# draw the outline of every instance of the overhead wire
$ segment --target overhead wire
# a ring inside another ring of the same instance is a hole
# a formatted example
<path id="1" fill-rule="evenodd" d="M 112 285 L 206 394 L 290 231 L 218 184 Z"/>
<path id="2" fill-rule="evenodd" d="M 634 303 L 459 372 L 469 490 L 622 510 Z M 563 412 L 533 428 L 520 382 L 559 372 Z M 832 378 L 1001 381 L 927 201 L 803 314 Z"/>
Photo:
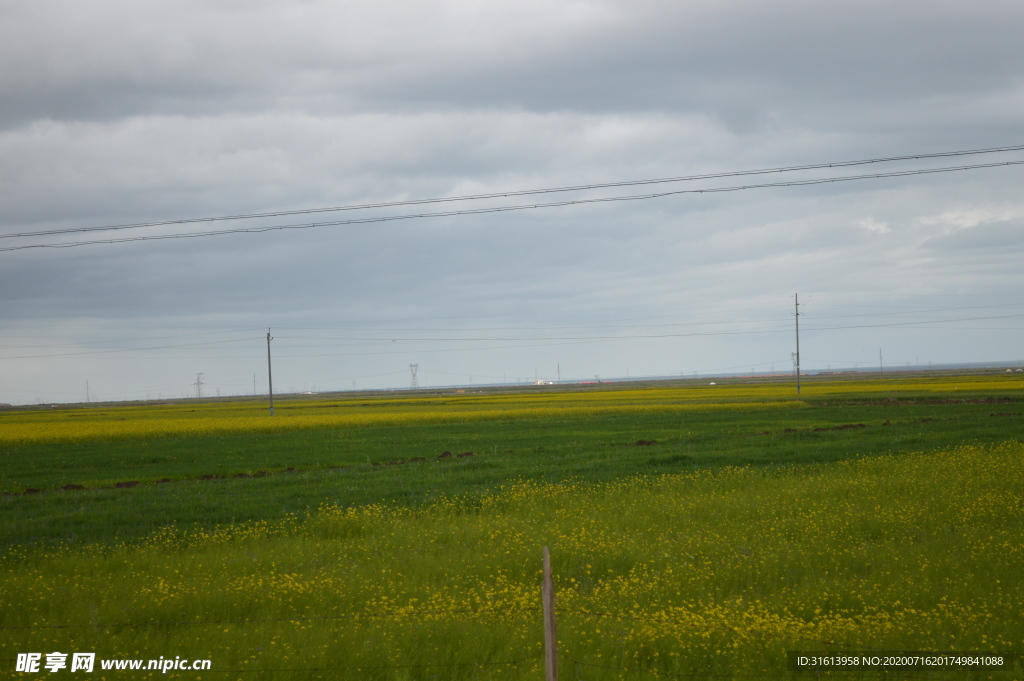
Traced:
<path id="1" fill-rule="evenodd" d="M 541 347 L 547 344 L 557 345 L 652 339 L 699 337 L 713 337 L 770 333 L 791 333 L 789 325 L 781 325 L 781 318 L 778 325 L 732 330 L 698 331 L 679 333 L 558 336 L 466 336 L 397 338 L 391 337 L 345 337 L 313 338 L 308 340 L 336 340 L 344 342 L 371 343 L 426 343 L 446 342 L 469 343 L 520 343 L 522 346 L 499 346 L 495 348 L 461 348 L 429 350 L 417 350 L 417 352 L 465 351 L 471 349 L 506 349 L 510 347 Z M 992 320 L 1017 319 L 1024 317 L 1022 313 L 1018 314 L 980 316 L 895 322 L 889 321 L 873 324 L 850 324 L 826 326 L 804 326 L 805 332 L 871 328 L 916 326 L 935 328 L 930 325 Z M 259 336 L 195 343 L 129 348 L 111 348 L 100 350 L 87 350 L 78 352 L 0 357 L 0 360 L 56 358 L 129 352 L 252 342 L 262 340 Z M 282 357 L 315 357 L 393 354 L 392 352 L 369 352 L 365 353 L 341 353 L 282 355 Z M 277 336 L 278 340 L 304 340 L 303 337 Z M 408 351 L 408 347 L 402 347 L 402 352 Z"/>
<path id="2" fill-rule="evenodd" d="M 419 205 L 536 195 L 577 191 L 658 184 L 770 174 L 832 168 L 851 167 L 899 161 L 957 157 L 1024 150 L 1024 144 L 995 147 L 876 158 L 778 167 L 740 171 L 733 171 L 649 179 L 596 183 L 558 187 L 485 193 L 467 195 L 325 207 L 170 220 L 87 227 L 69 228 L 9 234 L 0 234 L 0 238 L 8 238 L 133 229 L 151 227 L 263 218 Z"/>
<path id="3" fill-rule="evenodd" d="M 388 328 L 384 327 L 374 328 L 361 327 L 360 332 L 394 332 L 395 335 L 384 337 L 374 337 L 343 335 L 329 335 L 321 336 L 299 335 L 295 336 L 278 334 L 274 337 L 283 340 L 342 340 L 352 342 L 379 342 L 383 340 L 399 341 L 418 340 L 435 340 L 428 336 L 416 339 L 399 336 L 400 332 L 431 333 L 481 331 L 521 331 L 570 329 L 601 329 L 605 330 L 624 329 L 635 329 L 747 324 L 757 322 L 782 322 L 792 318 L 792 310 L 786 316 L 779 315 L 699 321 L 690 320 L 669 323 L 647 324 L 599 323 L 532 326 L 465 327 L 455 328 L 406 328 L 402 327 Z M 874 317 L 888 317 L 898 314 L 906 316 L 907 312 L 885 312 L 842 315 L 809 313 L 803 310 L 800 315 L 810 320 L 823 320 Z M 1012 307 L 1022 307 L 1022 303 L 1015 304 L 932 308 L 912 311 L 908 314 L 925 314 L 969 310 L 976 311 Z M 689 317 L 688 315 L 671 315 L 662 317 L 644 318 L 635 318 L 639 320 Z M 279 327 L 288 330 L 296 330 L 290 327 Z"/>
<path id="4" fill-rule="evenodd" d="M 378 337 L 349 337 L 339 336 L 329 338 L 333 340 L 364 342 L 477 342 L 504 341 L 544 341 L 630 339 L 639 338 L 672 338 L 676 337 L 732 335 L 784 331 L 788 332 L 792 329 L 788 326 L 778 329 L 770 327 L 739 330 L 695 332 L 676 334 L 633 334 L 610 336 L 556 336 L 478 337 L 474 336 L 452 337 L 416 337 L 412 338 Z M 808 330 L 833 330 L 859 328 L 871 328 L 885 326 L 897 326 L 983 320 L 1018 318 L 1024 317 L 1024 313 L 1019 314 L 971 317 L 953 319 L 937 319 L 903 322 L 887 322 L 878 324 L 808 327 Z"/>
<path id="5" fill-rule="evenodd" d="M 694 194 L 710 194 L 734 192 L 765 188 L 810 186 L 843 182 L 913 176 L 1012 166 L 1024 165 L 1024 160 L 906 170 L 845 176 L 695 189 L 686 189 L 640 194 L 575 199 L 540 203 L 497 206 L 483 208 L 381 216 L 320 222 L 268 225 L 218 230 L 51 243 L 39 243 L 0 247 L 0 252 L 42 248 L 59 249 L 90 245 L 193 238 L 246 233 L 263 233 L 275 231 L 309 229 L 321 227 L 359 225 L 431 218 L 491 214 L 567 206 L 649 200 L 663 197 Z"/>
<path id="6" fill-rule="evenodd" d="M 203 346 L 232 343 L 250 342 L 256 340 L 262 340 L 258 337 L 233 339 L 195 343 L 131 348 L 111 348 L 99 350 L 91 350 L 68 353 L 61 353 L 33 355 L 0 357 L 0 360 L 21 359 L 55 358 L 90 355 L 106 354 L 120 352 L 136 352 L 141 351 Z"/>
<path id="7" fill-rule="evenodd" d="M 73 345 L 62 344 L 42 345 L 38 344 L 24 345 L 0 345 L 0 348 L 14 349 L 15 348 L 31 348 L 35 349 L 46 348 L 66 348 L 73 347 L 77 348 L 83 345 L 141 341 L 150 340 L 160 340 L 178 338 L 184 338 L 202 336 L 217 335 L 227 333 L 239 333 L 258 330 L 251 327 L 243 329 L 235 329 L 187 334 L 180 334 L 159 336 L 124 338 L 110 338 L 99 340 L 82 340 Z"/>
<path id="8" fill-rule="evenodd" d="M 784 316 L 776 315 L 756 317 L 709 320 L 694 320 L 692 316 L 684 314 L 631 318 L 605 323 L 517 326 L 439 328 L 403 327 L 360 327 L 360 332 L 395 332 L 386 339 L 395 342 L 447 340 L 428 336 L 412 338 L 396 335 L 402 333 L 440 333 L 480 331 L 588 330 L 636 329 L 746 324 L 760 322 L 783 322 L 792 317 L 791 313 Z M 93 350 L 82 349 L 82 345 L 158 340 L 254 331 L 254 327 L 218 331 L 158 336 L 127 337 L 80 341 L 62 344 L 48 344 L 0 345 L 1 349 L 47 349 L 74 348 L 82 352 L 108 352 L 194 347 L 196 343 L 140 348 L 100 348 Z M 931 313 L 1021 307 L 1024 303 L 974 306 L 938 307 L 908 311 L 849 314 L 821 314 L 804 311 L 800 315 L 808 320 L 829 320 Z M 360 343 L 373 343 L 382 342 L 383 337 L 339 335 L 313 336 L 276 334 L 275 339 L 296 341 L 333 340 Z M 677 319 L 686 317 L 687 321 L 656 324 L 629 324 L 624 322 L 652 319 Z M 225 343 L 250 341 L 254 338 L 221 340 Z M 806 326 L 807 330 L 825 330 L 834 327 L 820 327 Z M 274 327 L 300 332 L 304 327 Z M 918 324 L 931 323 L 935 320 L 912 322 Z M 315 327 L 309 330 L 328 330 L 323 327 Z M 859 328 L 855 325 L 834 328 Z"/>

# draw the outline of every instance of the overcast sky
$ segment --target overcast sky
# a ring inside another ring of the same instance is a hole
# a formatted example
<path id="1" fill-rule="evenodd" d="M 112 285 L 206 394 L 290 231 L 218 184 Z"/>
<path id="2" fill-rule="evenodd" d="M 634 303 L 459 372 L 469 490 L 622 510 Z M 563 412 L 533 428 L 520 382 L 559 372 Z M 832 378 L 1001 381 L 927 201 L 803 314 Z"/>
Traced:
<path id="1" fill-rule="evenodd" d="M 579 1 L 400 1 L 42 2 L 0 0 L 0 231 L 0 248 L 356 219 L 1023 160 L 1024 151 L 487 200 L 15 238 L 24 233 L 673 177 L 1024 144 L 1024 5 L 1018 2 Z M 877 367 L 880 349 L 886 365 L 1024 360 L 1024 165 L 966 171 L 501 212 L 213 236 L 0 251 L 0 401 L 16 403 L 84 401 L 129 399 L 190 395 L 201 371 L 206 395 L 266 391 L 266 328 L 274 333 L 275 388 L 281 391 L 409 387 L 409 364 L 418 364 L 420 386 L 563 378 L 582 379 L 724 371 L 791 371 L 793 294 L 800 292 L 803 367 Z"/>

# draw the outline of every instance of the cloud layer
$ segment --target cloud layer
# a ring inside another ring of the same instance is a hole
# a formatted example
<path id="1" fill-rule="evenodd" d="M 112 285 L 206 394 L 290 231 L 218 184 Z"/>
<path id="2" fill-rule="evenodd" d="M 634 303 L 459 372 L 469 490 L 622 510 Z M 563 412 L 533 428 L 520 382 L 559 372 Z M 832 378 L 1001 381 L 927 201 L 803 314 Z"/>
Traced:
<path id="1" fill-rule="evenodd" d="M 552 187 L 1014 144 L 1024 142 L 1023 10 L 1017 3 L 463 2 L 364 2 L 0 3 L 0 202 L 1 234 Z M 277 330 L 284 389 L 400 386 L 408 383 L 407 364 L 419 363 L 421 385 L 543 377 L 621 376 L 789 366 L 793 291 L 807 304 L 805 363 L 818 368 L 874 362 L 882 346 L 895 362 L 1019 360 L 1024 203 L 1018 197 L 1022 167 L 1006 167 L 958 173 L 477 215 L 191 239 L 0 252 L 3 319 L 0 401 L 80 400 L 86 379 L 101 398 L 181 395 L 199 370 L 226 393 L 253 389 L 268 326 Z M 191 230 L 169 225 L 131 233 L 166 234 Z M 293 217 L 244 224 L 300 224 L 313 218 Z M 887 165 L 884 170 L 941 165 L 933 161 Z"/>

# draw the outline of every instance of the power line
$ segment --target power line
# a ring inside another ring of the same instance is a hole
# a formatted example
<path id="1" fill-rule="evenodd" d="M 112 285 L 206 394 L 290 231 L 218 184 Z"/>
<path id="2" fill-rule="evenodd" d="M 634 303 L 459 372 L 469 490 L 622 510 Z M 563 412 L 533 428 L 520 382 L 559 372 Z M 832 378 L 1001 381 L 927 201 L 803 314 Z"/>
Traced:
<path id="1" fill-rule="evenodd" d="M 506 331 L 510 330 L 527 331 L 589 330 L 644 329 L 652 328 L 716 326 L 733 326 L 739 324 L 782 322 L 788 320 L 790 316 L 768 316 L 700 321 L 688 321 L 654 324 L 626 324 L 613 322 L 605 323 L 573 324 L 535 326 L 508 326 L 441 328 L 363 328 L 363 332 L 395 332 L 387 338 L 393 341 L 430 340 L 429 335 L 418 338 L 402 337 L 396 334 L 405 332 L 426 333 L 444 333 L 482 331 Z M 800 315 L 815 321 L 850 318 L 906 316 L 930 313 L 969 310 L 978 312 L 982 310 L 1011 307 L 1022 307 L 1020 303 L 1014 304 L 935 308 L 897 312 L 864 313 L 849 315 L 809 315 L 806 311 Z M 338 335 L 316 336 L 299 335 L 295 336 L 278 336 L 283 339 L 303 341 L 326 340 L 341 340 L 349 342 L 380 342 L 382 338 L 362 336 Z M 673 315 L 664 319 L 682 317 L 687 315 Z"/>
<path id="2" fill-rule="evenodd" d="M 605 329 L 649 328 L 679 326 L 733 325 L 740 323 L 765 322 L 781 322 L 790 318 L 781 306 L 762 306 L 762 307 L 728 310 L 728 314 L 740 312 L 767 312 L 778 309 L 781 314 L 775 315 L 741 318 L 733 317 L 703 321 L 693 321 L 695 315 L 691 313 L 627 318 L 600 322 L 564 324 L 550 324 L 535 326 L 438 327 L 381 327 L 360 326 L 360 330 L 365 332 L 394 333 L 410 332 L 425 333 L 516 330 Z M 1012 307 L 1023 307 L 1024 303 L 947 307 L 935 307 L 887 312 L 864 313 L 843 315 L 803 313 L 801 315 L 815 320 L 860 317 L 878 317 L 968 310 L 975 311 Z M 283 339 L 326 340 L 355 340 L 350 336 L 278 336 Z M 292 331 L 327 331 L 344 330 L 337 327 L 319 326 L 315 327 L 280 327 Z M 622 322 L 684 318 L 691 321 L 655 324 L 626 324 Z M 815 308 L 830 306 L 814 303 Z M 711 314 L 722 314 L 716 311 Z"/>
<path id="3" fill-rule="evenodd" d="M 540 347 L 544 341 L 559 345 L 564 344 L 622 341 L 627 340 L 725 336 L 788 332 L 789 326 L 774 326 L 739 330 L 657 334 L 631 334 L 609 335 L 489 337 L 484 336 L 403 338 L 402 342 L 509 342 L 535 344 Z M 1020 319 L 1024 314 L 999 315 L 866 324 L 806 327 L 804 331 L 824 331 L 869 328 L 918 326 L 924 328 L 928 325 L 1002 319 Z M 150 347 L 114 349 L 43 355 L 0 357 L 0 360 L 40 358 L 51 358 L 190 347 L 226 343 L 248 342 L 256 339 L 248 338 L 200 343 Z M 314 357 L 394 354 L 390 353 L 371 352 L 367 353 L 343 353 L 282 355 L 286 357 Z M 375 338 L 357 337 L 336 337 L 337 340 L 368 342 L 390 342 L 398 339 L 386 337 Z M 465 351 L 467 348 L 459 348 L 451 351 Z M 416 350 L 419 352 L 438 352 L 434 351 Z M 468 348 L 475 349 L 498 349 L 494 348 Z M 502 348 L 519 346 L 498 346 Z"/>
<path id="4" fill-rule="evenodd" d="M 41 349 L 42 348 L 78 348 L 84 345 L 104 343 L 132 342 L 148 340 L 160 340 L 178 338 L 186 338 L 200 336 L 218 335 L 228 333 L 238 333 L 257 330 L 253 328 L 245 329 L 229 329 L 218 331 L 207 332 L 188 334 L 180 334 L 165 336 L 136 337 L 124 338 L 109 338 L 101 340 L 82 340 L 73 345 L 42 345 L 38 344 L 22 345 L 8 345 L 0 344 L 0 348 L 14 349 L 23 348 Z M 10 336 L 14 338 L 27 338 L 24 336 Z"/>
<path id="5" fill-rule="evenodd" d="M 0 238 L 9 238 L 103 231 L 123 230 L 150 227 L 288 216 L 296 215 L 432 204 L 557 193 L 598 189 L 648 185 L 733 177 L 751 176 L 820 169 L 849 167 L 907 160 L 917 160 L 997 153 L 1024 150 L 1024 145 L 1015 145 L 978 149 L 953 151 L 801 165 L 672 177 L 599 183 L 558 187 L 420 199 L 291 210 L 159 221 L 5 234 L 0 234 Z"/>
<path id="6" fill-rule="evenodd" d="M 256 338 L 243 338 L 241 339 L 234 339 L 196 343 L 157 346 L 134 348 L 121 348 L 64 353 L 45 354 L 41 355 L 18 356 L 0 357 L 0 360 L 15 359 L 54 358 L 88 355 L 107 354 L 121 352 L 129 352 L 189 347 L 204 346 L 231 343 L 250 342 Z"/>
<path id="7" fill-rule="evenodd" d="M 571 329 L 633 329 L 679 327 L 694 327 L 716 325 L 732 325 L 756 322 L 781 322 L 788 318 L 780 316 L 766 316 L 703 321 L 690 321 L 654 324 L 625 324 L 629 319 L 612 321 L 605 323 L 543 325 L 539 326 L 506 326 L 450 328 L 408 327 L 362 327 L 362 331 L 405 333 L 449 333 L 454 332 L 519 330 L 523 331 Z M 71 356 L 83 354 L 189 347 L 202 344 L 187 344 L 138 348 L 107 348 L 91 350 L 81 349 L 84 344 L 126 342 L 165 339 L 242 332 L 251 329 L 233 329 L 222 331 L 166 336 L 157 336 L 86 341 L 80 341 L 74 344 L 44 345 L 39 344 L 21 345 L 10 345 L 0 344 L 0 349 L 52 349 L 73 348 L 81 350 L 66 354 L 44 355 L 50 357 Z M 993 305 L 944 307 L 885 312 L 850 314 L 813 314 L 804 312 L 800 315 L 815 321 L 856 318 L 904 316 L 930 313 L 1020 307 L 1022 303 Z M 377 338 L 345 336 L 298 336 L 277 336 L 282 340 L 342 340 L 350 342 L 380 342 Z M 638 320 L 689 317 L 682 314 L 634 318 Z M 429 337 L 412 339 L 395 336 L 391 340 L 429 340 Z M 806 327 L 810 330 L 825 330 L 833 327 Z M 297 331 L 305 330 L 305 327 L 282 327 Z M 310 330 L 332 330 L 326 327 L 310 327 Z M 240 342 L 252 339 L 246 338 L 219 342 Z M 856 326 L 838 328 L 861 328 Z M 931 320 L 914 323 L 929 323 Z"/>
<path id="8" fill-rule="evenodd" d="M 1006 315 L 975 317 L 952 319 L 927 320 L 903 322 L 890 322 L 874 324 L 831 326 L 805 328 L 805 330 L 811 330 L 815 331 L 868 328 L 921 325 L 939 323 L 954 323 L 958 322 L 1000 319 L 1007 319 L 1024 317 L 1024 314 L 1017 314 L 1013 315 Z"/>
<path id="9" fill-rule="evenodd" d="M 644 338 L 671 338 L 678 337 L 734 335 L 783 331 L 783 327 L 761 327 L 761 328 L 721 331 L 657 334 L 635 334 L 571 336 L 513 336 L 509 337 L 491 336 L 409 337 L 400 339 L 393 337 L 354 337 L 338 336 L 331 339 L 346 341 L 381 342 L 393 342 L 399 340 L 406 342 L 433 342 L 437 341 L 450 342 L 533 341 L 594 340 Z M 884 327 L 985 320 L 1019 318 L 1024 317 L 1023 313 L 1019 314 L 972 317 L 949 319 L 937 319 L 902 322 L 887 322 L 875 324 L 825 326 L 805 328 L 805 330 L 831 330 Z"/>
<path id="10" fill-rule="evenodd" d="M 372 217 L 322 222 L 301 223 L 170 234 L 51 243 L 40 243 L 0 248 L 0 252 L 14 251 L 37 248 L 68 248 L 77 246 L 202 237 L 244 233 L 261 233 L 275 231 L 305 229 L 330 226 L 345 226 L 431 218 L 488 214 L 567 206 L 647 200 L 677 195 L 726 193 L 763 188 L 809 186 L 842 182 L 912 176 L 1011 166 L 1024 165 L 1024 161 L 1005 161 L 989 163 L 834 177 L 698 189 L 689 189 L 608 197 L 589 198 L 494 207 Z M 38 236 L 42 234 L 27 233 L 23 236 Z"/>
<path id="11" fill-rule="evenodd" d="M 425 333 L 491 332 L 516 330 L 521 331 L 545 331 L 556 332 L 560 330 L 595 330 L 640 329 L 674 327 L 728 326 L 744 323 L 765 322 L 783 322 L 786 318 L 772 317 L 757 319 L 721 320 L 701 322 L 679 322 L 667 324 L 607 324 L 567 325 L 532 327 L 482 327 L 419 329 L 369 329 L 365 331 L 391 331 Z M 450 339 L 427 336 L 417 337 L 405 337 L 396 334 L 378 337 L 334 335 L 330 336 L 281 336 L 282 339 L 301 341 L 322 341 L 341 340 L 351 342 L 378 342 L 386 340 L 406 342 L 412 340 L 450 340 Z M 311 346 L 307 344 L 305 347 L 317 347 L 315 344 Z"/>

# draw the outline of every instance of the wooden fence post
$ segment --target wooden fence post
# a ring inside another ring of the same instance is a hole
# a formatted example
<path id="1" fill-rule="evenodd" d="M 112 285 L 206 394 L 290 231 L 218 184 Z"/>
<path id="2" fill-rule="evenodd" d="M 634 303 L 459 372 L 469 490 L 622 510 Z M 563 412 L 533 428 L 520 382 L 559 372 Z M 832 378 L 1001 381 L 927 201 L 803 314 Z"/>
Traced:
<path id="1" fill-rule="evenodd" d="M 546 681 L 557 681 L 558 676 L 557 659 L 557 640 L 556 621 L 554 605 L 554 589 L 548 548 L 543 546 L 543 581 L 542 592 L 545 642 L 545 659 Z"/>

